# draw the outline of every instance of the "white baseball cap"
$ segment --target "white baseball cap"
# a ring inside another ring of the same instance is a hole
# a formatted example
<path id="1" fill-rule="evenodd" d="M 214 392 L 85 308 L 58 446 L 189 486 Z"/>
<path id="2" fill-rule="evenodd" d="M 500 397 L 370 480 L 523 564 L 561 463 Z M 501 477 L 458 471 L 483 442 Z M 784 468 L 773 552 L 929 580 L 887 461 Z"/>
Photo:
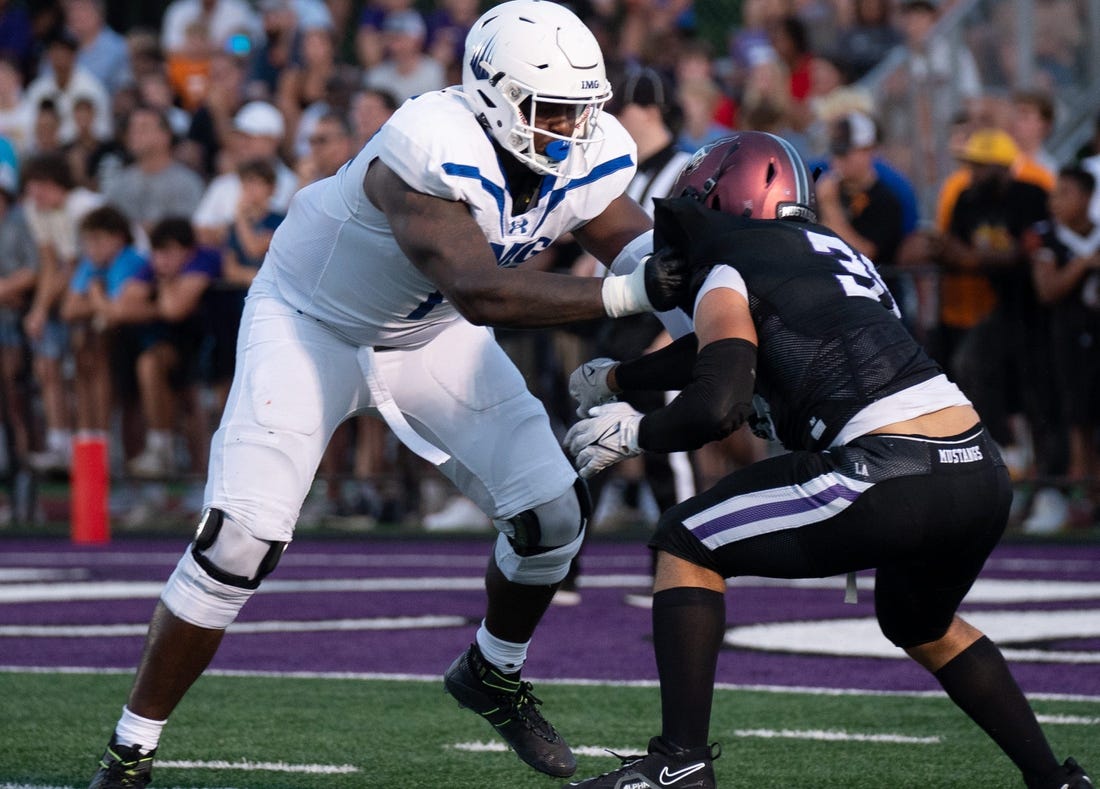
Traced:
<path id="1" fill-rule="evenodd" d="M 877 128 L 875 122 L 872 118 L 861 112 L 853 111 L 835 121 L 832 126 L 830 135 L 829 146 L 830 152 L 836 155 L 843 155 L 852 150 L 873 148 L 877 143 Z"/>
<path id="2" fill-rule="evenodd" d="M 246 104 L 239 110 L 234 118 L 234 127 L 237 131 L 254 136 L 262 136 L 282 138 L 285 132 L 285 123 L 282 113 L 272 104 L 262 101 L 253 101 Z"/>

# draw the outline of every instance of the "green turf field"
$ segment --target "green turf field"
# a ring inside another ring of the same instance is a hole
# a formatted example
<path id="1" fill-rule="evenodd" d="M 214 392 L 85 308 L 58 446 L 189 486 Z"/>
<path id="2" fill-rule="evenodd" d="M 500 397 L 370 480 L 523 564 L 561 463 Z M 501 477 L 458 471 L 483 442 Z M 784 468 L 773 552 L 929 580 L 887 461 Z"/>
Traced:
<path id="1" fill-rule="evenodd" d="M 237 789 L 377 788 L 400 789 L 547 789 L 560 783 L 531 771 L 510 753 L 499 752 L 489 726 L 455 705 L 437 682 L 223 676 L 203 676 L 171 719 L 159 755 L 153 787 L 233 787 Z M 994 746 L 943 698 L 718 691 L 711 737 L 723 743 L 724 755 L 715 765 L 721 787 L 894 788 L 1014 787 L 1021 785 L 1013 768 Z M 0 673 L 0 787 L 85 787 L 131 682 L 127 674 Z M 618 762 L 599 748 L 640 750 L 657 730 L 657 689 L 650 687 L 577 686 L 540 683 L 535 690 L 545 700 L 544 711 L 578 751 L 579 776 L 611 770 Z M 1094 770 L 1100 759 L 1100 703 L 1035 700 L 1034 705 L 1059 756 L 1074 755 Z M 219 768 L 218 762 L 250 766 Z"/>

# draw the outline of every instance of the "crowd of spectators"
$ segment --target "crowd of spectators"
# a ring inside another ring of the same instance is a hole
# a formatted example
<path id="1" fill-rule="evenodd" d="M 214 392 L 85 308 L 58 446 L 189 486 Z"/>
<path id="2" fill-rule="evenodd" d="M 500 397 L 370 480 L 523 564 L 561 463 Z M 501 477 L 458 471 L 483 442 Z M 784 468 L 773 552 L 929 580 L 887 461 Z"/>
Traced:
<path id="1" fill-rule="evenodd" d="M 0 387 L 4 435 L 3 465 L 13 492 L 0 521 L 35 519 L 19 492 L 42 475 L 66 473 L 74 431 L 100 430 L 111 436 L 113 463 L 124 479 L 198 478 L 233 372 L 236 332 L 245 293 L 296 190 L 337 171 L 406 98 L 460 81 L 465 31 L 481 10 L 476 0 L 366 0 L 171 0 L 158 28 L 111 29 L 104 0 L 0 1 Z M 722 47 L 700 29 L 704 9 L 688 0 L 579 0 L 573 4 L 603 44 L 613 88 L 626 87 L 609 107 L 635 135 L 669 134 L 672 148 L 686 154 L 739 128 L 759 129 L 786 136 L 817 169 L 821 220 L 883 269 L 913 331 L 975 400 L 1019 480 L 1037 480 L 1020 516 L 1036 531 L 1092 521 L 1097 500 L 1097 412 L 1100 400 L 1100 134 L 1074 161 L 1057 161 L 1043 147 L 1056 119 L 1056 86 L 1074 78 L 1083 3 L 1067 0 L 1037 2 L 1042 45 L 1035 84 L 1005 96 L 984 89 L 983 74 L 1014 75 L 1017 55 L 981 27 L 959 48 L 931 34 L 949 3 L 926 0 L 741 0 L 738 19 L 721 19 Z M 312 514 L 350 514 L 395 521 L 444 504 L 438 483 L 369 418 L 343 426 L 324 461 Z M 500 334 L 564 427 L 572 419 L 563 384 L 571 369 L 609 339 L 605 328 L 584 326 L 569 332 Z M 746 435 L 692 459 L 696 484 L 709 484 L 729 467 L 773 451 Z M 922 210 L 917 192 L 922 178 L 945 169 L 927 139 L 948 137 L 954 172 L 936 180 L 935 211 Z M 628 470 L 631 495 L 602 508 L 651 519 L 654 507 L 641 472 Z M 540 255 L 532 264 L 590 272 L 567 242 Z M 856 83 L 892 52 L 904 53 L 903 65 L 871 92 Z M 440 528 L 478 520 L 468 511 L 425 521 Z M 995 10 L 993 23 L 1008 31 L 1016 18 Z M 648 127 L 640 111 L 657 108 Z"/>

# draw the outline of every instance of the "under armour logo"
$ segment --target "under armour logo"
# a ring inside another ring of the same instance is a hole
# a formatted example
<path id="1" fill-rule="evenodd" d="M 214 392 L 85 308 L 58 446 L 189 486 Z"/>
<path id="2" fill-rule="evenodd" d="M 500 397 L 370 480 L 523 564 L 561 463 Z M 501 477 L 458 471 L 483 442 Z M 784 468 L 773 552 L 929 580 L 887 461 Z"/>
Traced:
<path id="1" fill-rule="evenodd" d="M 526 218 L 519 218 L 511 221 L 509 228 L 509 234 L 524 234 L 527 232 L 527 228 L 529 224 L 529 220 Z"/>

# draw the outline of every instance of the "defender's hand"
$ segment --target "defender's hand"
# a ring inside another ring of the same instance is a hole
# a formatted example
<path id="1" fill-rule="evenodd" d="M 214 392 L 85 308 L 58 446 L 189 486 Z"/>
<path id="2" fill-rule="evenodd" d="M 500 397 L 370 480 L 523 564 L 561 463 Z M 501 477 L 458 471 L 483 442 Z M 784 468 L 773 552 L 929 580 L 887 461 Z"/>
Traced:
<path id="1" fill-rule="evenodd" d="M 642 453 L 638 443 L 639 424 L 643 416 L 628 404 L 619 401 L 590 408 L 590 417 L 575 424 L 566 435 L 564 443 L 569 453 L 575 456 L 575 464 L 581 477 L 587 479 L 604 469 L 624 459 Z"/>
<path id="2" fill-rule="evenodd" d="M 569 393 L 578 404 L 576 411 L 578 417 L 585 418 L 592 407 L 616 400 L 616 393 L 612 392 L 607 384 L 608 373 L 618 365 L 617 361 L 609 358 L 601 357 L 586 362 L 573 371 L 570 377 L 568 387 Z"/>
<path id="3" fill-rule="evenodd" d="M 655 312 L 662 312 L 678 307 L 690 282 L 691 267 L 688 261 L 683 259 L 674 251 L 666 247 L 656 251 L 645 260 L 645 286 L 646 294 Z"/>

